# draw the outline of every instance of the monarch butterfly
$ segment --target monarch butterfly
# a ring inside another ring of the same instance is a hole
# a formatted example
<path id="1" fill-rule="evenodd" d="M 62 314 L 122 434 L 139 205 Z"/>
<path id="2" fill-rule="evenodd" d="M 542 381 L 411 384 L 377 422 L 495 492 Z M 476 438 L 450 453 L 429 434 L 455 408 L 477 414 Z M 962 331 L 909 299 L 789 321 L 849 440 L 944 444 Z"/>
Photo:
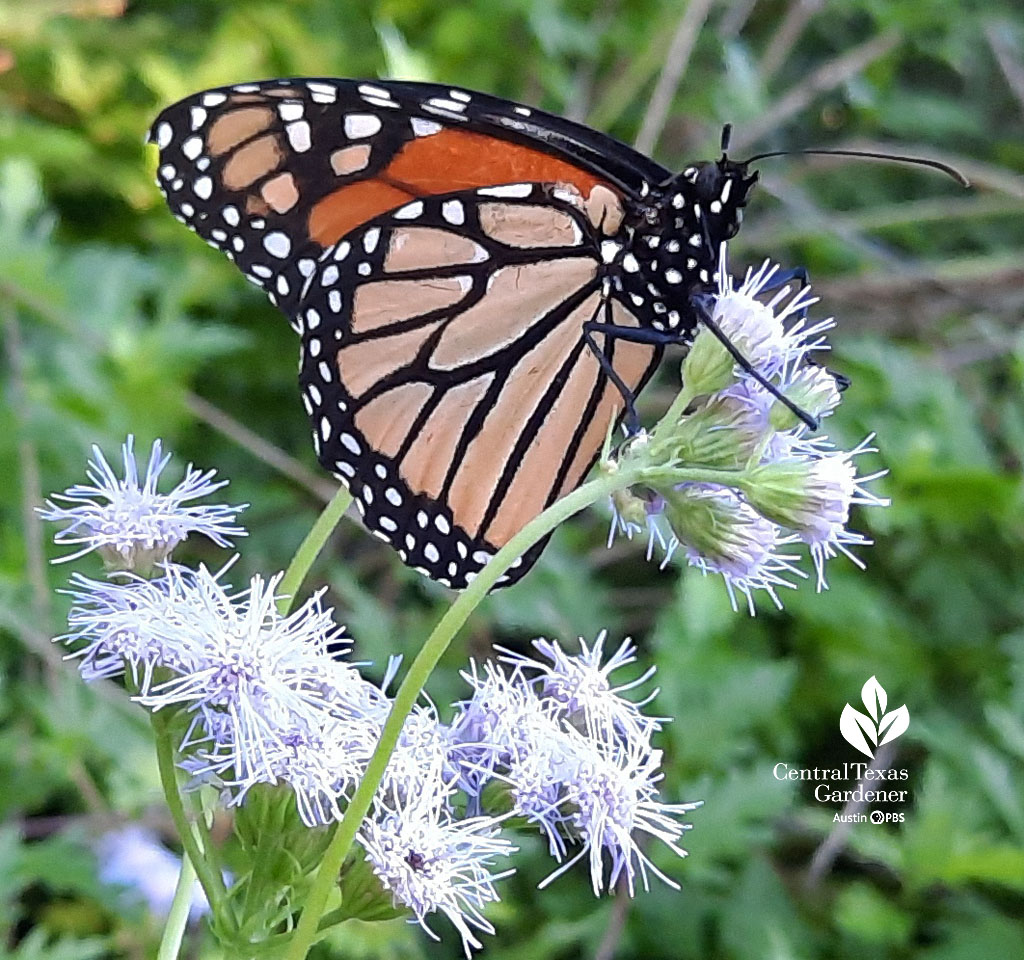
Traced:
<path id="1" fill-rule="evenodd" d="M 351 489 L 368 530 L 394 547 L 404 562 L 448 587 L 463 588 L 503 544 L 543 509 L 583 483 L 611 423 L 632 413 L 632 400 L 653 374 L 666 344 L 686 341 L 698 323 L 698 300 L 715 288 L 718 249 L 737 232 L 756 173 L 727 158 L 688 165 L 679 175 L 606 135 L 548 113 L 481 93 L 424 83 L 287 78 L 202 91 L 162 111 L 148 135 L 160 148 L 157 182 L 177 218 L 222 252 L 283 311 L 301 338 L 300 385 L 319 462 Z M 508 585 L 526 574 L 543 548 L 542 542 L 518 560 L 498 584 Z"/>

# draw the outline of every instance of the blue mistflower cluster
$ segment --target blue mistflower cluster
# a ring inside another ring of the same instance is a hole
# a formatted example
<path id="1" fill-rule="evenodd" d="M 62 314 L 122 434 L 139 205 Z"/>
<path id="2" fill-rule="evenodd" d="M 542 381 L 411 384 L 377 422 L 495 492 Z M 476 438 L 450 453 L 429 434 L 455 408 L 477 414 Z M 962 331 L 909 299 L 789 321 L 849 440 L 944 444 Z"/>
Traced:
<path id="1" fill-rule="evenodd" d="M 242 806 L 257 785 L 284 785 L 294 793 L 297 816 L 310 830 L 339 821 L 378 743 L 392 704 L 387 687 L 367 681 L 343 656 L 349 640 L 318 592 L 287 615 L 278 610 L 280 578 L 255 576 L 243 590 L 227 585 L 233 560 L 220 570 L 176 564 L 170 552 L 189 530 L 218 539 L 244 532 L 224 523 L 231 507 L 182 507 L 177 528 L 169 506 L 184 496 L 157 493 L 156 478 L 166 461 L 156 444 L 147 482 L 139 486 L 130 439 L 124 448 L 126 480 L 105 469 L 86 498 L 79 490 L 77 508 L 47 510 L 47 517 L 70 523 L 77 542 L 103 552 L 113 544 L 119 557 L 137 569 L 118 569 L 104 581 L 73 575 L 68 591 L 73 601 L 65 640 L 87 681 L 124 675 L 135 701 L 152 711 L 172 711 L 186 719 L 177 759 L 193 786 L 214 787 L 225 806 Z M 580 860 L 587 860 L 596 895 L 622 881 L 631 893 L 637 876 L 646 889 L 650 873 L 675 884 L 651 863 L 643 837 L 656 838 L 681 857 L 682 816 L 696 805 L 663 803 L 658 796 L 661 754 L 650 742 L 661 723 L 622 694 L 649 679 L 652 671 L 617 687 L 610 674 L 634 661 L 636 652 L 628 640 L 606 659 L 603 635 L 575 654 L 548 640 L 536 640 L 537 659 L 505 651 L 503 661 L 472 666 L 464 673 L 472 692 L 445 724 L 431 704 L 418 704 L 408 716 L 357 842 L 383 896 L 427 928 L 430 915 L 444 913 L 459 932 L 467 952 L 481 945 L 475 933 L 494 931 L 482 910 L 497 897 L 495 883 L 514 871 L 497 866 L 517 850 L 506 834 L 514 818 L 540 830 L 559 866 L 545 884 Z M 198 497 L 200 488 L 190 467 L 185 490 Z M 163 554 L 155 565 L 152 551 L 159 542 Z M 105 501 L 123 524 L 103 513 Z"/>
<path id="2" fill-rule="evenodd" d="M 852 505 L 882 506 L 888 503 L 865 487 L 885 472 L 859 477 L 853 459 L 872 450 L 870 437 L 851 451 L 836 450 L 826 437 L 812 436 L 806 424 L 763 383 L 768 382 L 794 405 L 816 418 L 828 417 L 841 401 L 837 377 L 815 361 L 815 355 L 828 349 L 823 337 L 835 321 L 807 322 L 806 312 L 816 301 L 805 287 L 794 296 L 786 285 L 765 301 L 766 292 L 775 287 L 776 266 L 766 263 L 737 286 L 727 271 L 723 250 L 718 294 L 713 301 L 710 320 L 750 363 L 760 378 L 743 369 L 707 325 L 700 326 L 682 366 L 683 402 L 650 433 L 633 439 L 614 459 L 605 459 L 605 470 L 640 461 L 655 467 L 651 482 L 613 495 L 609 546 L 616 536 L 646 535 L 648 560 L 660 553 L 663 567 L 677 554 L 703 572 L 722 575 L 735 607 L 740 596 L 753 614 L 755 591 L 763 591 L 780 607 L 778 590 L 807 575 L 797 565 L 800 546 L 810 551 L 819 590 L 826 588 L 825 563 L 841 553 L 860 566 L 864 565 L 849 549 L 872 542 L 848 526 Z M 673 480 L 680 467 L 704 474 L 702 479 Z"/>

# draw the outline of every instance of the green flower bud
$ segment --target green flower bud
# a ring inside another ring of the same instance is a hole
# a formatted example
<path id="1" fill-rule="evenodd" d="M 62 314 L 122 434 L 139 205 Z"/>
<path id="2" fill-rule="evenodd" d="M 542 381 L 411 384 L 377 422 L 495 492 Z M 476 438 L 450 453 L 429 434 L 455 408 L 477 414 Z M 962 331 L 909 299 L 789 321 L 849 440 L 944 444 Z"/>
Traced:
<path id="1" fill-rule="evenodd" d="M 741 581 L 756 576 L 762 566 L 773 557 L 778 541 L 776 528 L 757 513 L 732 490 L 704 484 L 685 484 L 665 493 L 665 515 L 677 539 L 689 550 L 691 561 L 698 560 L 698 565 Z"/>
<path id="2" fill-rule="evenodd" d="M 629 489 L 614 491 L 611 497 L 613 509 L 623 530 L 631 526 L 642 529 L 646 526 L 647 510 L 647 501 L 637 496 Z"/>
<path id="3" fill-rule="evenodd" d="M 763 412 L 744 398 L 727 394 L 720 394 L 711 397 L 701 408 L 680 420 L 676 428 L 666 435 L 665 441 L 670 444 L 673 454 L 686 464 L 707 466 L 727 469 L 744 467 L 761 448 L 768 432 Z"/>
<path id="4" fill-rule="evenodd" d="M 787 528 L 801 532 L 812 533 L 823 527 L 842 526 L 848 519 L 850 505 L 857 488 L 855 468 L 846 454 L 837 454 L 816 459 L 788 459 L 761 464 L 750 471 L 743 488 L 748 500 L 762 515 Z"/>
<path id="5" fill-rule="evenodd" d="M 735 381 L 734 372 L 735 361 L 720 341 L 706 327 L 700 326 L 682 366 L 682 379 L 688 390 L 695 396 L 712 393 L 725 388 Z"/>

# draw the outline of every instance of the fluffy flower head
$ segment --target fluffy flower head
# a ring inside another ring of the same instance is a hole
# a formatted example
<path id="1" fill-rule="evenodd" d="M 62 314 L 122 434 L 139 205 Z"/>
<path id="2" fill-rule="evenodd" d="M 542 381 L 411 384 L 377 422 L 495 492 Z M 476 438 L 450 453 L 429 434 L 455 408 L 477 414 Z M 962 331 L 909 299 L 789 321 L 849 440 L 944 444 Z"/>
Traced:
<path id="1" fill-rule="evenodd" d="M 458 820 L 451 815 L 448 802 L 452 789 L 438 779 L 426 781 L 415 795 L 378 798 L 374 813 L 364 823 L 358 839 L 376 876 L 395 902 L 409 908 L 425 931 L 435 939 L 440 939 L 427 925 L 427 916 L 439 912 L 446 915 L 460 933 L 467 958 L 473 949 L 482 947 L 473 930 L 493 933 L 493 927 L 481 912 L 485 905 L 498 899 L 493 884 L 515 871 L 493 872 L 494 859 L 508 856 L 517 849 L 500 835 L 497 820 L 484 816 Z"/>
<path id="2" fill-rule="evenodd" d="M 99 551 L 109 569 L 146 571 L 166 559 L 174 548 L 191 533 L 203 534 L 221 546 L 230 546 L 230 536 L 245 536 L 245 530 L 233 522 L 245 505 L 197 505 L 190 502 L 209 495 L 226 485 L 228 481 L 213 481 L 216 471 L 201 472 L 188 464 L 184 478 L 169 493 L 161 494 L 157 489 L 160 475 L 170 460 L 170 454 L 163 454 L 160 440 L 154 441 L 144 477 L 141 481 L 134 451 L 134 438 L 130 435 L 122 447 L 124 478 L 118 477 L 97 446 L 93 446 L 93 458 L 85 469 L 90 483 L 74 485 L 62 494 L 55 494 L 39 512 L 44 519 L 69 524 L 55 536 L 55 543 L 79 547 L 60 561 L 73 560 L 93 550 Z"/>

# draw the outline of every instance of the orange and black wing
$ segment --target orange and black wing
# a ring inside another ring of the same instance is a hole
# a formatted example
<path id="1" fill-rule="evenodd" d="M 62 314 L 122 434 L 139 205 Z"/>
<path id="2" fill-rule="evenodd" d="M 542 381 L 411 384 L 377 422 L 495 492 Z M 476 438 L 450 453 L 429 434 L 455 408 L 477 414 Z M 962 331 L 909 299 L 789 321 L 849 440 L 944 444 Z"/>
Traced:
<path id="1" fill-rule="evenodd" d="M 327 253 L 308 282 L 299 319 L 303 340 L 301 381 L 320 462 L 350 486 L 369 529 L 395 547 L 403 561 L 445 584 L 463 587 L 499 548 L 543 509 L 581 484 L 625 401 L 584 339 L 584 323 L 605 318 L 620 327 L 638 327 L 637 317 L 602 289 L 598 236 L 577 196 L 532 183 L 450 193 L 411 202 L 352 232 Z M 605 343 L 599 334 L 596 342 L 627 386 L 635 392 L 646 382 L 660 353 L 656 347 L 617 340 Z M 540 552 L 538 548 L 515 565 L 504 583 L 520 578 Z"/>
<path id="2" fill-rule="evenodd" d="M 624 400 L 583 335 L 584 322 L 601 319 L 621 327 L 640 326 L 632 304 L 610 287 L 603 272 L 602 246 L 619 230 L 630 195 L 666 171 L 637 153 L 584 127 L 484 95 L 424 85 L 288 79 L 202 92 L 164 111 L 149 134 L 160 147 L 158 181 L 174 214 L 233 261 L 276 302 L 302 336 L 301 383 L 320 462 L 351 487 L 370 530 L 393 545 L 405 562 L 443 583 L 461 588 L 510 537 L 548 505 L 581 484 Z M 629 390 L 639 391 L 654 369 L 660 348 L 599 337 L 597 345 Z M 521 559 L 504 582 L 521 577 L 540 550 Z"/>

